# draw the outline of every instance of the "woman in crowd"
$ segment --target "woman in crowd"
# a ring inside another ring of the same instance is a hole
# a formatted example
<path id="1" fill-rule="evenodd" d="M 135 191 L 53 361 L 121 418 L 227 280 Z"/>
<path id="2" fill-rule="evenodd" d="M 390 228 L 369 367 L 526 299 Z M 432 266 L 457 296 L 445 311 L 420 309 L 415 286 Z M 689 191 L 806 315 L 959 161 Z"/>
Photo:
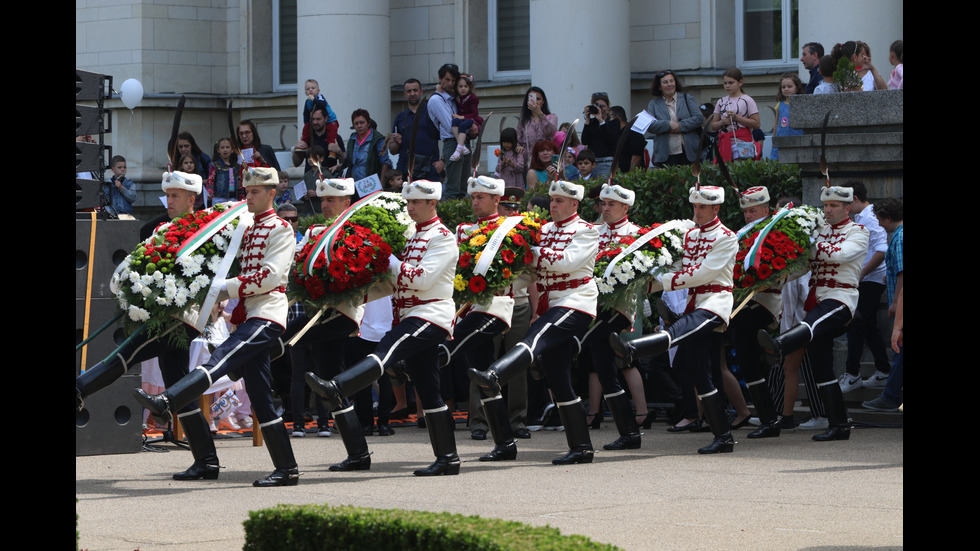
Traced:
<path id="1" fill-rule="evenodd" d="M 540 139 L 552 140 L 557 130 L 558 119 L 556 114 L 551 114 L 544 91 L 540 87 L 532 86 L 527 90 L 521 110 L 520 120 L 517 127 L 517 152 L 522 153 L 526 150 L 531 150 Z"/>
<path id="2" fill-rule="evenodd" d="M 648 127 L 648 132 L 654 134 L 654 164 L 659 167 L 692 164 L 697 158 L 701 131 L 704 119 L 697 103 L 692 95 L 683 91 L 681 83 L 670 70 L 657 72 L 651 86 L 651 93 L 654 97 L 647 106 L 647 111 L 657 119 Z"/>

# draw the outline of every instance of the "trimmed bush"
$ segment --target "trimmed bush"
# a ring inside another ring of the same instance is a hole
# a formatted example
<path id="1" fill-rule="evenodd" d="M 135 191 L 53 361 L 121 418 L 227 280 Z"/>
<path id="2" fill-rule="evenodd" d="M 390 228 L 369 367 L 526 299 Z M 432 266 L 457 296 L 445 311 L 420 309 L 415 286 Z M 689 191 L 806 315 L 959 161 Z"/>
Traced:
<path id="1" fill-rule="evenodd" d="M 640 226 L 666 222 L 673 219 L 689 219 L 692 215 L 692 207 L 688 200 L 688 190 L 696 182 L 689 165 L 655 170 L 637 170 L 616 175 L 615 182 L 636 192 L 636 199 L 629 212 L 629 219 Z M 768 160 L 730 163 L 726 165 L 736 185 L 742 191 L 754 186 L 767 186 L 773 201 L 783 196 L 802 197 L 802 179 L 797 165 Z M 743 226 L 744 222 L 735 192 L 724 179 L 716 165 L 703 164 L 701 171 L 701 185 L 724 187 L 726 194 L 726 201 L 718 215 L 728 228 L 737 229 Z M 594 208 L 595 201 L 587 197 L 579 205 L 579 214 L 584 220 L 594 221 L 598 217 Z M 532 195 L 548 195 L 548 185 L 541 184 L 528 190 L 521 205 L 525 205 Z M 603 184 L 604 180 L 579 180 L 575 182 L 586 186 L 586 194 Z"/>
<path id="2" fill-rule="evenodd" d="M 561 535 L 558 530 L 550 527 L 536 527 L 517 522 L 446 513 L 394 509 L 388 510 L 343 506 L 333 507 L 325 505 L 279 505 L 273 508 L 250 512 L 250 518 L 244 522 L 246 536 L 245 551 L 268 551 L 286 549 L 293 551 L 327 550 L 332 551 L 364 551 L 423 551 L 457 549 L 476 550 L 616 550 L 615 546 L 597 543 L 581 535 Z"/>

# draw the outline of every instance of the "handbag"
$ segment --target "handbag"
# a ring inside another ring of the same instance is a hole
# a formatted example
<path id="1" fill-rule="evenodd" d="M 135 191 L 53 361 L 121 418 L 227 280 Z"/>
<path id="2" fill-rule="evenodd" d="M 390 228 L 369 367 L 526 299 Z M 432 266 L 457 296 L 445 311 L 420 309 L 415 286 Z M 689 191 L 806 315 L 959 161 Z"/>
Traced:
<path id="1" fill-rule="evenodd" d="M 754 141 L 739 141 L 737 135 L 734 125 L 735 125 L 733 118 L 731 124 L 733 128 L 731 142 L 731 156 L 732 160 L 751 160 L 756 158 L 757 154 L 756 145 Z"/>

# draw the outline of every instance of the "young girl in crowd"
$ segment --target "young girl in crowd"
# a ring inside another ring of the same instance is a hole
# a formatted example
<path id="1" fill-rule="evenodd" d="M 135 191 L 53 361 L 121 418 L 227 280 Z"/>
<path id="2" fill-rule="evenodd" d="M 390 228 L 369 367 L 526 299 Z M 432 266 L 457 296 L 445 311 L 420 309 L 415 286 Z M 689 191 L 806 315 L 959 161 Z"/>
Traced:
<path id="1" fill-rule="evenodd" d="M 789 126 L 789 109 L 788 100 L 789 96 L 796 94 L 803 94 L 806 89 L 795 72 L 786 72 L 781 78 L 779 87 L 776 95 L 777 103 L 776 108 L 777 114 L 772 136 L 786 136 L 801 135 L 802 131 Z M 778 149 L 774 144 L 771 150 L 770 159 L 774 160 L 778 160 Z"/>
<path id="2" fill-rule="evenodd" d="M 455 100 L 457 107 L 457 114 L 453 115 L 453 132 L 458 144 L 456 150 L 450 157 L 450 161 L 456 161 L 462 156 L 470 154 L 470 150 L 465 145 L 468 131 L 475 125 L 478 129 L 485 123 L 478 110 L 479 99 L 473 92 L 474 86 L 473 77 L 462 73 L 456 82 L 455 91 Z"/>
<path id="3" fill-rule="evenodd" d="M 751 130 L 760 128 L 760 115 L 755 101 L 742 91 L 743 75 L 739 69 L 733 67 L 723 74 L 723 84 L 728 95 L 718 100 L 710 124 L 710 130 L 719 131 L 718 146 L 723 159 L 730 162 L 734 152 L 737 159 L 753 158 L 757 160 L 761 157 L 761 144 L 754 142 Z M 751 151 L 754 144 L 755 153 Z"/>
<path id="4" fill-rule="evenodd" d="M 504 180 L 506 187 L 514 187 L 526 189 L 525 176 L 527 163 L 525 154 L 517 152 L 517 137 L 516 128 L 508 127 L 501 132 L 499 153 L 495 176 Z"/>
<path id="5" fill-rule="evenodd" d="M 537 184 L 555 180 L 556 178 L 556 168 L 552 157 L 558 154 L 558 147 L 552 140 L 544 139 L 535 143 L 532 150 L 530 161 L 530 168 L 527 173 L 527 188 L 531 189 Z"/>
<path id="6" fill-rule="evenodd" d="M 889 63 L 895 67 L 891 73 L 890 78 L 887 84 L 887 89 L 903 89 L 903 40 L 897 40 L 890 45 Z"/>
<path id="7" fill-rule="evenodd" d="M 237 155 L 234 154 L 231 138 L 224 137 L 219 139 L 215 144 L 213 151 L 213 159 L 206 186 L 208 195 L 212 200 L 212 205 L 238 199 L 237 175 L 239 170 L 237 162 Z"/>

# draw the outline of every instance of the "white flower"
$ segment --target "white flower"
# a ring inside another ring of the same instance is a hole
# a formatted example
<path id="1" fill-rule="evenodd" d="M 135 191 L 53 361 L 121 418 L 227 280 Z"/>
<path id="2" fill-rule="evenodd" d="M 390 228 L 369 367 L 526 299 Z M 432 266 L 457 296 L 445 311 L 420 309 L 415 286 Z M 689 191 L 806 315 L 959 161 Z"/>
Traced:
<path id="1" fill-rule="evenodd" d="M 144 321 L 149 319 L 149 312 L 145 310 L 134 305 L 130 305 L 128 309 L 128 313 L 130 318 L 134 321 Z"/>
<path id="2" fill-rule="evenodd" d="M 150 286 L 145 286 L 141 288 L 140 292 L 144 297 L 148 297 L 151 294 L 152 290 Z"/>
<path id="3" fill-rule="evenodd" d="M 179 307 L 183 306 L 186 304 L 188 297 L 188 289 L 181 287 L 177 292 L 174 298 L 174 304 Z"/>
<path id="4" fill-rule="evenodd" d="M 171 304 L 171 300 L 164 296 L 159 296 L 155 299 L 157 304 L 164 306 Z"/>

